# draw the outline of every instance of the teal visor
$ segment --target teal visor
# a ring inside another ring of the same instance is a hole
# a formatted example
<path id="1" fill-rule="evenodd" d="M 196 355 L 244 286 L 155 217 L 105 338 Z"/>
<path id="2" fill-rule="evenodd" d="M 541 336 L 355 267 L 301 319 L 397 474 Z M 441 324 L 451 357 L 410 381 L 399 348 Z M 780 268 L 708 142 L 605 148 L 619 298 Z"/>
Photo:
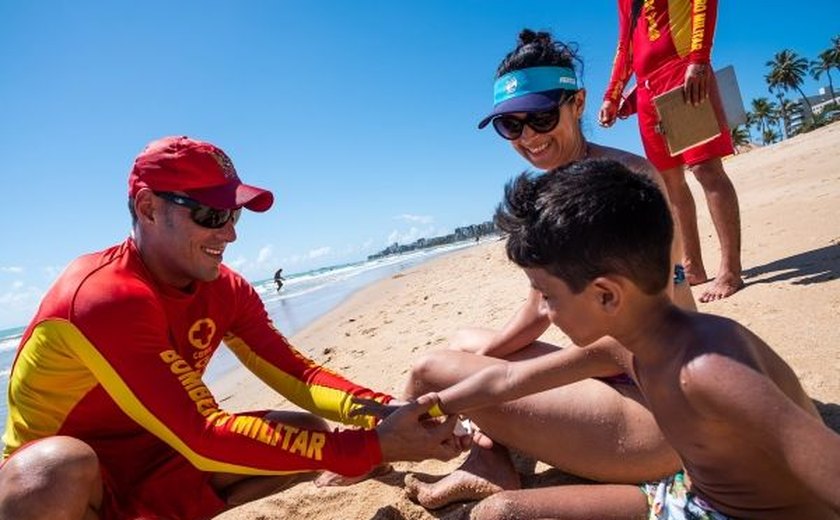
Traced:
<path id="1" fill-rule="evenodd" d="M 494 84 L 494 109 L 488 116 L 479 123 L 479 128 L 486 126 L 494 116 L 508 113 L 523 112 L 528 113 L 549 110 L 556 106 L 564 92 L 578 90 L 577 80 L 574 72 L 571 68 L 563 67 L 549 66 L 528 68 L 513 71 L 498 78 Z"/>

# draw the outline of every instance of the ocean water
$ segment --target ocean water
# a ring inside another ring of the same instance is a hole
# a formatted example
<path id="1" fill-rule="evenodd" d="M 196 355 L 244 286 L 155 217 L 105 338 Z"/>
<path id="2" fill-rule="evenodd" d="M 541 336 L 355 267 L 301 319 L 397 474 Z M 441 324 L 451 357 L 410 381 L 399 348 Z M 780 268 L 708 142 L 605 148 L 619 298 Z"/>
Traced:
<path id="1" fill-rule="evenodd" d="M 11 329 L 0 330 L 0 390 L 2 390 L 2 397 L 0 397 L 0 431 L 4 430 L 7 413 L 7 390 L 8 386 L 10 369 L 16 353 L 20 340 L 26 327 L 16 327 Z M 0 447 L 4 446 L 1 440 L 0 441 Z"/>
<path id="2" fill-rule="evenodd" d="M 279 330 L 289 338 L 319 317 L 327 313 L 360 289 L 372 283 L 441 255 L 476 245 L 473 240 L 367 261 L 324 268 L 302 273 L 286 276 L 282 290 L 278 293 L 273 279 L 252 282 L 263 301 L 270 316 Z M 25 327 L 17 327 L 0 331 L 0 387 L 2 394 L 0 401 L 0 431 L 5 428 L 7 409 L 6 393 L 10 369 Z M 204 381 L 211 382 L 237 366 L 238 360 L 223 344 L 215 354 L 205 373 Z M 307 355 L 313 355 L 318 346 L 295 345 Z"/>
<path id="3" fill-rule="evenodd" d="M 278 294 L 273 279 L 262 280 L 253 283 L 275 325 L 285 336 L 290 337 L 344 301 L 355 292 L 372 283 L 441 255 L 476 245 L 473 240 L 382 258 L 374 260 L 324 268 L 286 277 L 282 289 Z M 223 344 L 215 354 L 205 373 L 205 380 L 211 382 L 238 365 L 238 360 Z M 294 345 L 306 356 L 316 355 L 319 345 Z"/>

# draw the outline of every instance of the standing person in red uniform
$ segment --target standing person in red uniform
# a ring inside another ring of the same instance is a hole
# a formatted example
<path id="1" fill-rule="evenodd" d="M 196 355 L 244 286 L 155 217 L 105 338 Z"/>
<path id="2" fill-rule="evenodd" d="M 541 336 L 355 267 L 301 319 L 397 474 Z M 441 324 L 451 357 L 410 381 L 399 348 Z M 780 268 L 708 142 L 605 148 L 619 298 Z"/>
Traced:
<path id="1" fill-rule="evenodd" d="M 396 418 L 376 424 L 372 418 L 356 414 L 355 396 L 388 403 L 392 397 L 355 384 L 302 356 L 273 325 L 257 293 L 249 283 L 222 263 L 225 248 L 237 238 L 235 226 L 243 207 L 262 213 L 272 207 L 273 194 L 241 182 L 227 154 L 212 144 L 181 136 L 152 141 L 137 157 L 129 178 L 129 205 L 134 233 L 120 245 L 81 257 L 69 265 L 48 293 L 24 334 L 11 371 L 8 394 L 9 414 L 3 439 L 5 446 L 0 474 L 0 519 L 126 519 L 195 520 L 209 518 L 228 508 L 280 490 L 320 469 L 357 477 L 386 461 L 453 457 L 461 450 L 452 435 L 454 419 L 418 427 L 418 420 L 435 402 L 434 394 L 421 397 Z M 312 413 L 267 410 L 233 413 L 222 410 L 202 380 L 205 368 L 222 340 L 247 367 L 281 395 Z M 331 431 L 322 417 L 365 429 Z"/>
<path id="2" fill-rule="evenodd" d="M 717 12 L 717 0 L 618 0 L 619 16 L 618 45 L 610 79 L 599 115 L 601 126 L 610 127 L 615 121 L 623 91 L 628 80 L 635 72 L 638 87 L 635 92 L 640 132 L 647 157 L 662 174 L 683 237 L 685 254 L 684 265 L 688 281 L 694 286 L 709 281 L 702 259 L 694 200 L 685 180 L 684 166 L 688 166 L 703 188 L 711 216 L 720 242 L 721 258 L 717 274 L 711 284 L 699 298 L 702 303 L 725 298 L 742 288 L 740 249 L 741 241 L 739 207 L 736 192 L 722 165 L 721 158 L 733 152 L 731 138 L 723 114 L 710 62 L 710 57 Z M 695 104 L 713 102 L 721 128 L 720 137 L 674 156 L 670 156 L 663 136 L 657 132 L 658 118 L 652 100 L 655 96 L 683 84 L 686 101 Z"/>

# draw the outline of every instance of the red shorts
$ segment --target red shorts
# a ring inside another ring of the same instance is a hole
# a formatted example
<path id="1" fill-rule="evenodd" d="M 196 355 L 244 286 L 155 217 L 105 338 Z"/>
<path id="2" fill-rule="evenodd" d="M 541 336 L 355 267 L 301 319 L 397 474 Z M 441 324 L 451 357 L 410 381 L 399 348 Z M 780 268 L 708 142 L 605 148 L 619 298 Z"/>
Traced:
<path id="1" fill-rule="evenodd" d="M 211 474 L 197 469 L 179 454 L 173 452 L 172 456 L 141 477 L 132 480 L 130 484 L 118 483 L 124 479 L 114 478 L 105 467 L 101 466 L 103 489 L 103 503 L 98 513 L 101 520 L 203 520 L 212 518 L 226 509 L 227 505 L 215 492 L 209 482 Z M 0 468 L 19 452 L 45 439 L 40 439 L 26 444 L 17 450 L 8 458 L 0 463 Z M 143 457 L 143 453 L 136 453 L 131 456 Z"/>
<path id="2" fill-rule="evenodd" d="M 200 520 L 209 519 L 219 514 L 226 509 L 227 505 L 216 493 L 209 482 L 211 474 L 197 469 L 179 454 L 174 454 L 171 458 L 145 476 L 128 489 L 119 489 L 104 467 L 102 472 L 104 493 L 101 520 Z"/>
<path id="3" fill-rule="evenodd" d="M 689 64 L 687 59 L 675 61 L 659 69 L 644 79 L 639 78 L 639 86 L 636 90 L 639 130 L 647 158 L 660 171 L 686 165 L 691 166 L 702 163 L 714 158 L 724 157 L 734 152 L 730 133 L 722 107 L 716 83 L 712 77 L 709 99 L 714 106 L 722 133 L 713 140 L 690 149 L 674 156 L 670 155 L 664 136 L 657 131 L 659 118 L 653 103 L 653 97 L 670 90 L 684 83 L 685 72 Z"/>

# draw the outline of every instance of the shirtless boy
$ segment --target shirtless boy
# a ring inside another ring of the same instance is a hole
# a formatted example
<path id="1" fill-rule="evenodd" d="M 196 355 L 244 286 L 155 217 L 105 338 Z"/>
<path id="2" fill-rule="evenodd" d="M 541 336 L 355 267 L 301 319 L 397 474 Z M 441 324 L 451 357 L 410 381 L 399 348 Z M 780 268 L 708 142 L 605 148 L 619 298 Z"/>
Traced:
<path id="1" fill-rule="evenodd" d="M 826 427 L 789 366 L 762 340 L 739 324 L 722 317 L 682 310 L 673 304 L 665 292 L 671 266 L 668 253 L 674 226 L 665 200 L 654 184 L 612 160 L 586 160 L 536 178 L 524 173 L 507 187 L 505 201 L 496 214 L 496 225 L 508 235 L 507 255 L 524 270 L 535 290 L 541 293 L 549 318 L 589 354 L 578 361 L 610 374 L 618 367 L 634 378 L 668 441 L 678 453 L 685 469 L 663 481 L 642 485 L 593 485 L 556 487 L 550 496 L 536 492 L 534 501 L 512 500 L 511 493 L 527 494 L 538 490 L 503 491 L 484 500 L 473 511 L 474 518 L 687 518 L 836 519 L 840 510 L 840 437 Z M 464 413 L 575 381 L 563 355 L 549 354 L 526 360 L 496 364 L 439 393 L 441 413 Z M 605 335 L 614 337 L 624 348 L 603 339 Z"/>

